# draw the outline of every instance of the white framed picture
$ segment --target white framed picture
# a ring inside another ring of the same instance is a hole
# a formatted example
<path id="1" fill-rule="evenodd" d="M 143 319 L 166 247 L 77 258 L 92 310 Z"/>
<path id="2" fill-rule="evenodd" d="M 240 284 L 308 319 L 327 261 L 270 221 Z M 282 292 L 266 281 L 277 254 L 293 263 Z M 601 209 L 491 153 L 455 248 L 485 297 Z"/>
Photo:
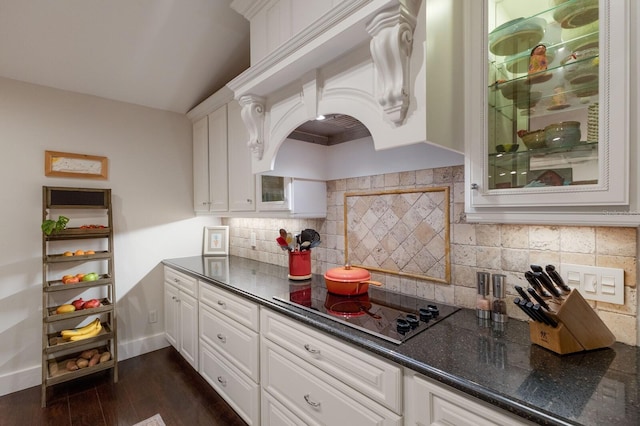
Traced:
<path id="1" fill-rule="evenodd" d="M 224 256 L 228 255 L 229 245 L 229 226 L 213 226 L 211 227 L 205 227 L 204 230 L 203 251 L 203 255 L 208 256 Z"/>

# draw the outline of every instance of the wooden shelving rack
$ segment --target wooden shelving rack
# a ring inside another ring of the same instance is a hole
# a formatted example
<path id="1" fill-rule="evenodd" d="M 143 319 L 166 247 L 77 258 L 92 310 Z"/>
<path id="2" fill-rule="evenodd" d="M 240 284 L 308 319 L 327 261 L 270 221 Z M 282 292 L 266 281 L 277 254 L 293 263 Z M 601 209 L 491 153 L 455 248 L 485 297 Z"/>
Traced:
<path id="1" fill-rule="evenodd" d="M 42 370 L 41 403 L 44 408 L 47 402 L 47 388 L 101 371 L 112 369 L 114 384 L 118 379 L 116 304 L 113 241 L 113 219 L 110 189 L 58 187 L 43 186 L 43 205 L 42 216 L 43 222 L 48 219 L 55 220 L 61 215 L 70 217 L 69 225 L 81 220 L 101 220 L 99 227 L 93 228 L 80 226 L 67 228 L 49 235 L 42 233 L 42 275 L 43 279 L 42 298 Z M 110 360 L 73 371 L 66 370 L 66 361 L 75 358 L 86 349 L 97 349 L 101 352 L 108 351 L 112 354 Z M 60 330 L 81 327 L 94 318 L 99 318 L 103 329 L 95 336 L 76 341 L 66 341 L 60 335 Z M 100 306 L 66 313 L 56 313 L 58 305 L 71 303 L 71 299 L 81 297 L 85 293 L 100 300 Z M 62 271 L 79 268 L 100 270 L 97 280 L 65 284 L 61 281 Z M 66 256 L 62 254 L 72 241 L 81 241 L 83 245 L 101 246 L 92 254 Z"/>

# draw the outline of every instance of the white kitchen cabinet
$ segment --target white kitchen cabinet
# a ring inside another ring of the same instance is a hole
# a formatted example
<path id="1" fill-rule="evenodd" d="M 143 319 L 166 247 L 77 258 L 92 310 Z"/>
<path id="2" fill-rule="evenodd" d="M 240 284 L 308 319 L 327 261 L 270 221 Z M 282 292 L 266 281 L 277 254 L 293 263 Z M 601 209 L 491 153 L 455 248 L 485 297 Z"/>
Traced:
<path id="1" fill-rule="evenodd" d="M 251 170 L 251 154 L 247 144 L 249 136 L 241 116 L 241 108 L 239 103 L 235 100 L 227 103 L 227 117 L 228 137 L 227 141 L 228 159 L 229 211 L 236 212 L 248 212 L 255 211 L 256 207 L 256 184 L 255 186 L 256 179 Z"/>
<path id="2" fill-rule="evenodd" d="M 214 111 L 193 123 L 193 142 L 194 210 L 198 213 L 223 212 L 229 209 L 228 194 L 227 153 L 227 106 L 223 105 Z"/>
<path id="3" fill-rule="evenodd" d="M 606 0 L 551 2 L 533 2 L 484 0 L 465 3 L 465 57 L 466 127 L 465 205 L 468 222 L 617 225 L 626 226 L 640 224 L 631 170 L 635 165 L 630 145 L 629 94 L 630 46 L 630 2 Z M 538 44 L 546 45 L 545 68 L 537 72 L 530 72 L 531 50 Z M 554 133 L 551 126 L 569 122 L 579 123 L 580 133 L 575 140 Z M 538 131 L 543 135 L 540 143 L 534 147 L 524 135 Z M 518 146 L 515 152 L 503 152 L 505 148 L 514 144 Z"/>
<path id="4" fill-rule="evenodd" d="M 276 212 L 285 214 L 287 216 L 301 218 L 311 218 L 326 217 L 327 208 L 326 181 L 290 178 L 275 176 L 258 175 L 257 181 L 258 211 L 263 213 L 268 212 Z"/>
<path id="5" fill-rule="evenodd" d="M 273 396 L 298 417 L 303 420 L 304 424 L 321 425 L 402 425 L 402 417 L 364 396 L 359 392 L 266 338 L 261 339 L 261 381 L 263 389 Z M 271 424 L 270 419 L 263 419 L 263 424 Z"/>
<path id="6" fill-rule="evenodd" d="M 261 337 L 261 383 L 264 393 L 269 394 L 295 416 L 301 418 L 307 424 L 402 424 L 402 370 L 399 366 L 357 349 L 300 323 L 263 308 L 260 321 Z M 263 424 L 275 424 L 267 418 L 271 411 L 264 410 L 263 415 Z"/>
<path id="7" fill-rule="evenodd" d="M 405 407 L 405 426 L 425 426 L 454 425 L 458 426 L 521 425 L 529 425 L 533 424 L 489 405 L 430 379 L 406 368 L 404 383 Z"/>
<path id="8" fill-rule="evenodd" d="M 256 304 L 207 283 L 199 282 L 199 301 L 200 373 L 210 384 L 236 411 L 248 424 L 257 425 L 260 421 L 259 353 L 259 309 Z"/>
<path id="9" fill-rule="evenodd" d="M 191 365 L 196 369 L 198 368 L 198 315 L 197 292 L 197 280 L 165 266 L 164 292 L 165 310 L 165 335 L 167 339 L 185 359 Z"/>

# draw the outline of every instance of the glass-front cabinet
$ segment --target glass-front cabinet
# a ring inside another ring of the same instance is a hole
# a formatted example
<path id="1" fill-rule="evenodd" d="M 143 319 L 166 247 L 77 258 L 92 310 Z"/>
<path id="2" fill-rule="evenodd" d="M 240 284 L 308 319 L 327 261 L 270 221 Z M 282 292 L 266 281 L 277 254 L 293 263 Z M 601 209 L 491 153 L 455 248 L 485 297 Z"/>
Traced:
<path id="1" fill-rule="evenodd" d="M 466 135 L 466 213 L 472 219 L 491 221 L 507 217 L 510 212 L 515 219 L 545 213 L 599 215 L 605 206 L 627 206 L 629 202 L 628 66 L 629 52 L 628 3 L 624 0 L 485 0 L 467 2 L 465 23 Z M 549 218 L 539 217 L 530 222 L 551 222 Z"/>

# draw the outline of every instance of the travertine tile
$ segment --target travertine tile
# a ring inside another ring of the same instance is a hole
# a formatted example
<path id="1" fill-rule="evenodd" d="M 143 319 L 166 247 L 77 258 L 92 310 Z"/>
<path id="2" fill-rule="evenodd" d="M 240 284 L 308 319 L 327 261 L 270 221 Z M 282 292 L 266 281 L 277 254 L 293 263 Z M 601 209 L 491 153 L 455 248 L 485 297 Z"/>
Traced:
<path id="1" fill-rule="evenodd" d="M 595 254 L 568 253 L 560 252 L 560 263 L 567 263 L 571 264 L 591 266 L 595 266 L 596 257 Z"/>
<path id="2" fill-rule="evenodd" d="M 477 252 L 476 255 L 476 259 L 477 265 L 487 269 L 500 270 L 502 266 L 501 249 L 497 247 L 481 247 L 476 247 Z"/>
<path id="3" fill-rule="evenodd" d="M 554 226 L 550 227 L 542 226 L 529 226 L 529 247 L 536 250 L 557 251 L 560 249 L 560 233 L 559 228 Z"/>
<path id="4" fill-rule="evenodd" d="M 637 236 L 637 230 L 634 228 L 601 227 L 596 229 L 596 247 L 599 255 L 628 256 L 637 257 L 637 244 L 636 240 Z"/>
<path id="5" fill-rule="evenodd" d="M 422 280 L 417 280 L 417 289 L 416 296 L 429 300 L 437 300 L 435 290 L 436 286 L 434 283 Z"/>
<path id="6" fill-rule="evenodd" d="M 472 288 L 457 286 L 454 291 L 454 301 L 456 306 L 458 306 L 472 309 L 475 308 L 476 300 L 476 291 L 475 286 Z"/>
<path id="7" fill-rule="evenodd" d="M 495 225 L 491 224 L 487 225 L 483 224 L 478 224 L 480 225 L 475 225 L 476 243 L 480 246 L 497 247 L 501 247 L 501 232 L 500 225 Z"/>
<path id="8" fill-rule="evenodd" d="M 467 287 L 476 288 L 476 268 L 474 267 L 463 265 L 452 265 L 452 283 L 456 286 L 460 286 Z"/>
<path id="9" fill-rule="evenodd" d="M 476 266 L 476 249 L 472 246 L 466 246 L 455 244 L 451 244 L 451 260 L 453 264 L 459 265 Z"/>
<path id="10" fill-rule="evenodd" d="M 433 299 L 438 302 L 453 305 L 455 304 L 455 290 L 454 286 L 448 285 L 435 285 L 435 295 Z"/>
<path id="11" fill-rule="evenodd" d="M 419 185 L 429 185 L 433 184 L 433 169 L 424 169 L 426 170 L 422 170 L 416 171 L 416 184 Z"/>
<path id="12" fill-rule="evenodd" d="M 404 294 L 412 295 L 413 296 L 417 296 L 417 280 L 412 278 L 404 277 L 400 277 L 400 292 Z"/>
<path id="13" fill-rule="evenodd" d="M 528 226 L 520 225 L 503 225 L 501 228 L 501 241 L 502 247 L 509 248 L 529 248 L 529 237 Z"/>
<path id="14" fill-rule="evenodd" d="M 396 188 L 399 186 L 400 182 L 400 174 L 398 173 L 389 173 L 384 175 L 384 187 L 388 189 Z"/>
<path id="15" fill-rule="evenodd" d="M 600 317 L 610 330 L 615 336 L 617 341 L 634 346 L 637 344 L 637 324 L 635 316 L 621 314 L 605 311 L 599 311 L 598 313 Z"/>
<path id="16" fill-rule="evenodd" d="M 476 226 L 468 224 L 458 224 L 453 227 L 453 234 L 452 243 L 466 245 L 476 245 L 476 233 L 475 235 Z"/>
<path id="17" fill-rule="evenodd" d="M 434 169 L 434 183 L 439 184 L 445 183 L 449 183 L 453 182 L 453 178 L 454 172 L 452 167 L 443 167 Z"/>
<path id="18" fill-rule="evenodd" d="M 557 268 L 559 268 L 560 260 L 560 252 L 556 251 L 546 251 L 530 250 L 529 255 L 529 260 L 530 264 L 536 264 L 544 267 L 549 264 L 553 265 Z"/>
<path id="19" fill-rule="evenodd" d="M 562 252 L 585 253 L 595 253 L 595 228 L 591 227 L 562 227 L 560 230 L 560 249 Z"/>
<path id="20" fill-rule="evenodd" d="M 407 172 L 402 172 L 399 174 L 399 178 L 400 186 L 403 187 L 410 187 L 415 186 L 416 182 L 416 175 L 415 171 L 409 171 Z"/>
<path id="21" fill-rule="evenodd" d="M 529 269 L 529 261 L 528 250 L 510 249 L 502 249 L 501 260 L 501 269 L 505 271 L 523 272 Z"/>

